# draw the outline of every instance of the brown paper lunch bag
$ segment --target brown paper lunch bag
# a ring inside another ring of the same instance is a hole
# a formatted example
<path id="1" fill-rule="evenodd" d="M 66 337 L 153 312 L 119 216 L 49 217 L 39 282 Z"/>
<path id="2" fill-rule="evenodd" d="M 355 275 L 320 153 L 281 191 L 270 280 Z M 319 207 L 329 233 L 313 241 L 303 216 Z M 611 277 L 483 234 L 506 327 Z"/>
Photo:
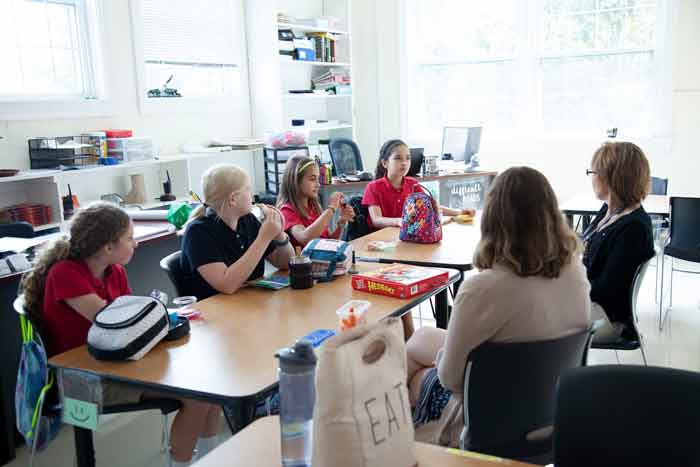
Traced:
<path id="1" fill-rule="evenodd" d="M 312 466 L 317 467 L 411 467 L 416 466 L 414 446 L 414 432 L 406 382 L 406 351 L 400 319 L 392 318 L 370 325 L 365 325 L 343 332 L 328 340 L 320 349 L 316 374 L 316 399 L 314 411 Z"/>

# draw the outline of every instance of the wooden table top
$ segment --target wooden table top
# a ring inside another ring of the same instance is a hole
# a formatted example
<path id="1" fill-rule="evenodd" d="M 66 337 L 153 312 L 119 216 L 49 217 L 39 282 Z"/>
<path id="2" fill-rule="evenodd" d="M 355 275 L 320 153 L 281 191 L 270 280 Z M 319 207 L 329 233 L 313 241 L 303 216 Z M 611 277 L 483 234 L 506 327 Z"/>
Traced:
<path id="1" fill-rule="evenodd" d="M 269 416 L 256 421 L 215 449 L 193 465 L 193 467 L 236 467 L 240 466 L 277 467 L 281 465 L 279 416 Z M 444 447 L 417 442 L 414 447 L 419 467 L 494 467 L 498 466 L 521 467 L 527 467 L 533 465 L 490 456 L 482 455 L 466 451 L 450 450 Z"/>
<path id="2" fill-rule="evenodd" d="M 592 192 L 579 194 L 569 199 L 560 205 L 560 209 L 567 214 L 588 215 L 593 215 L 597 213 L 603 205 L 603 201 L 598 200 Z M 650 215 L 654 215 L 669 216 L 669 197 L 664 195 L 648 195 L 642 204 L 646 212 Z"/>
<path id="3" fill-rule="evenodd" d="M 399 228 L 391 227 L 382 229 L 353 241 L 357 257 L 379 259 L 383 261 L 392 261 L 439 267 L 453 268 L 462 271 L 471 269 L 473 255 L 481 236 L 478 218 L 471 224 L 459 224 L 451 222 L 443 226 L 443 241 L 433 244 L 422 244 L 399 241 Z M 397 247 L 384 251 L 368 251 L 367 244 L 371 241 L 381 241 L 398 242 Z"/>
<path id="4" fill-rule="evenodd" d="M 401 309 L 409 309 L 426 299 L 426 295 L 409 299 L 400 299 L 353 291 L 350 276 L 346 275 L 327 283 L 319 284 L 308 290 L 294 290 L 290 288 L 274 291 L 249 286 L 231 295 L 220 294 L 198 303 L 196 307 L 202 314 L 202 318 L 192 321 L 190 335 L 178 341 L 160 343 L 139 361 L 120 362 L 98 361 L 88 354 L 85 345 L 52 358 L 49 363 L 56 367 L 78 369 L 109 377 L 116 380 L 135 381 L 150 387 L 165 386 L 175 393 L 210 398 L 214 396 L 223 398 L 249 395 L 263 389 L 276 381 L 277 362 L 273 355 L 278 349 L 291 345 L 298 339 L 317 329 L 337 329 L 338 320 L 335 310 L 351 299 L 367 300 L 372 303 L 367 315 L 369 322 L 376 321 Z M 377 264 L 358 264 L 361 271 L 377 269 Z M 458 279 L 459 273 L 451 269 L 451 281 Z"/>

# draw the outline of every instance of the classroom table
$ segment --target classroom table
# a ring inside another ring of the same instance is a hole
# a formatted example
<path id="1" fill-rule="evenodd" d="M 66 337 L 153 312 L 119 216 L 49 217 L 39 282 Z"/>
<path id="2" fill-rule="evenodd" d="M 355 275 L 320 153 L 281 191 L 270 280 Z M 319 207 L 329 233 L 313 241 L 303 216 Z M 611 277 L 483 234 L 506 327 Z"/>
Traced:
<path id="1" fill-rule="evenodd" d="M 317 329 L 337 329 L 338 320 L 335 311 L 348 301 L 354 299 L 369 300 L 372 304 L 366 316 L 370 322 L 390 316 L 402 316 L 420 303 L 445 290 L 459 278 L 459 271 L 450 270 L 448 284 L 422 295 L 408 299 L 400 299 L 354 291 L 351 287 L 349 275 L 339 277 L 328 283 L 321 283 L 308 290 L 295 290 L 288 288 L 277 291 L 247 287 L 231 295 L 220 294 L 198 303 L 196 307 L 202 314 L 202 318 L 191 322 L 192 328 L 189 336 L 174 342 L 161 342 L 141 360 L 125 362 L 98 361 L 88 354 L 85 345 L 49 359 L 50 365 L 57 369 L 72 369 L 177 397 L 199 399 L 228 407 L 246 405 L 246 413 L 253 413 L 249 406 L 255 402 L 256 394 L 266 394 L 277 382 L 277 362 L 273 356 L 278 349 L 291 345 L 298 339 Z M 75 427 L 79 465 L 94 465 L 91 431 Z M 253 421 L 245 416 L 232 421 L 229 415 L 229 423 L 235 431 Z M 358 264 L 360 271 L 375 269 L 376 265 Z"/>
<path id="2" fill-rule="evenodd" d="M 579 215 L 584 217 L 584 222 L 583 229 L 585 230 L 588 223 L 587 218 L 596 214 L 602 207 L 603 201 L 597 199 L 593 193 L 582 193 L 578 194 L 564 202 L 560 206 L 561 211 L 565 214 L 570 225 L 573 227 L 573 215 Z M 665 195 L 648 195 L 642 204 L 647 214 L 654 216 L 668 217 L 670 212 L 669 197 Z"/>
<path id="3" fill-rule="evenodd" d="M 366 261 L 384 263 L 402 263 L 423 266 L 455 269 L 460 271 L 460 278 L 454 285 L 455 294 L 463 278 L 463 273 L 471 269 L 473 255 L 481 236 L 478 215 L 472 224 L 459 224 L 455 222 L 450 222 L 443 226 L 443 238 L 440 242 L 432 244 L 423 244 L 399 241 L 399 228 L 390 227 L 379 230 L 352 241 L 358 261 Z M 436 325 L 441 328 L 446 329 L 449 316 L 446 293 L 436 297 Z M 372 241 L 398 242 L 396 247 L 381 251 L 370 251 L 367 244 Z"/>
<path id="4" fill-rule="evenodd" d="M 193 465 L 193 467 L 246 467 L 250 466 L 263 467 L 277 467 L 281 465 L 281 458 L 279 416 L 270 416 L 258 420 L 236 435 L 219 446 Z M 416 442 L 415 447 L 416 459 L 419 467 L 494 467 L 498 466 L 511 467 L 527 467 L 531 464 L 466 451 L 462 451 L 424 443 Z"/>

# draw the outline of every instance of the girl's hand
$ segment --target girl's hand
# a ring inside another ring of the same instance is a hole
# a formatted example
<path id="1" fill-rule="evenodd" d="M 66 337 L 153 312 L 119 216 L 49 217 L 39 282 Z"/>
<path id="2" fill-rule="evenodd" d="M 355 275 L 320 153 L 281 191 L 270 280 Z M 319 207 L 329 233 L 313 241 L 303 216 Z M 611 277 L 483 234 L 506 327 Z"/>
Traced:
<path id="1" fill-rule="evenodd" d="M 460 214 L 464 214 L 472 216 L 472 217 L 476 215 L 476 210 L 474 209 L 462 209 L 460 212 Z"/>
<path id="2" fill-rule="evenodd" d="M 261 208 L 264 214 L 264 220 L 260 228 L 259 235 L 266 239 L 268 242 L 273 239 L 280 236 L 283 232 L 282 216 L 278 210 L 269 206 L 262 206 Z"/>
<path id="3" fill-rule="evenodd" d="M 339 192 L 335 192 L 330 196 L 329 200 L 328 205 L 336 210 L 340 208 L 341 203 L 345 198 L 343 194 Z"/>
<path id="4" fill-rule="evenodd" d="M 340 214 L 339 221 L 342 224 L 353 221 L 355 217 L 355 213 L 353 208 L 346 204 L 342 207 Z"/>

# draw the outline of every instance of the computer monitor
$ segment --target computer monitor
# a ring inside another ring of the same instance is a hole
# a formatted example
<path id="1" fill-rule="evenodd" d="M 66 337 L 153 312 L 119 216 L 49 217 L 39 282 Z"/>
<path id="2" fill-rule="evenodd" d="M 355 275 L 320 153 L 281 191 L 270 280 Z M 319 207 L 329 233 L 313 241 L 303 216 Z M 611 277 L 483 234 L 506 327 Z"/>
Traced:
<path id="1" fill-rule="evenodd" d="M 482 127 L 443 127 L 442 154 L 451 154 L 453 160 L 460 161 L 464 161 L 466 165 L 470 162 L 473 155 L 479 152 Z"/>
<path id="2" fill-rule="evenodd" d="M 413 177 L 419 175 L 424 159 L 424 148 L 410 148 L 411 164 L 407 175 Z"/>

